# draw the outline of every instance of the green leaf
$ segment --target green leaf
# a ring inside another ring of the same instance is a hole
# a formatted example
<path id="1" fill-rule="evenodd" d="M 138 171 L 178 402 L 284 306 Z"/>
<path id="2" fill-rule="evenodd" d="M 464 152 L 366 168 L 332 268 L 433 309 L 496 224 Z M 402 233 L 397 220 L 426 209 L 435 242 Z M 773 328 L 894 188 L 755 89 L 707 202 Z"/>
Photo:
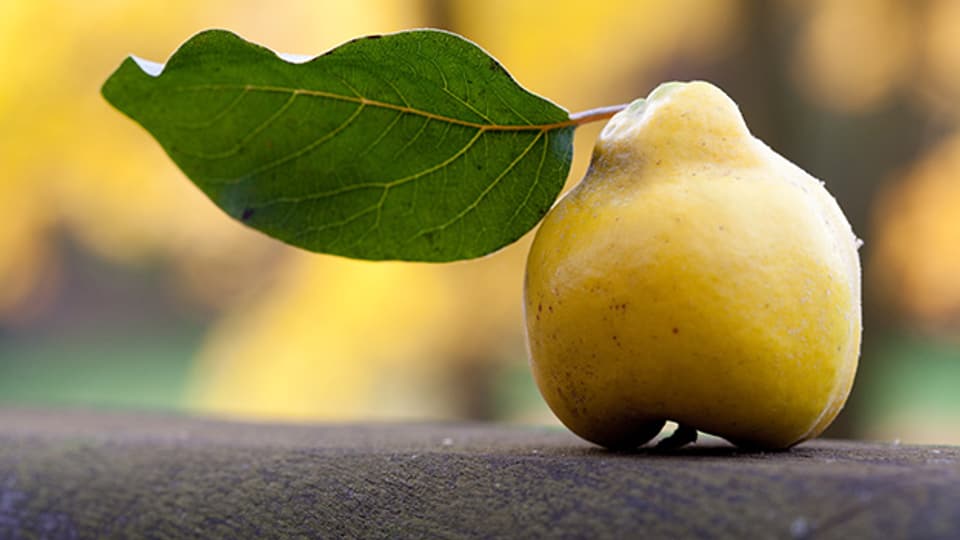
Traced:
<path id="1" fill-rule="evenodd" d="M 483 256 L 512 242 L 536 225 L 553 203 L 566 178 L 572 157 L 573 124 L 565 110 L 521 88 L 498 62 L 474 44 L 452 33 L 422 30 L 357 39 L 304 63 L 290 62 L 225 30 L 210 30 L 192 37 L 162 66 L 131 57 L 104 83 L 103 95 L 115 107 L 148 129 L 180 169 L 227 214 L 273 237 L 309 250 L 365 259 L 446 261 Z"/>

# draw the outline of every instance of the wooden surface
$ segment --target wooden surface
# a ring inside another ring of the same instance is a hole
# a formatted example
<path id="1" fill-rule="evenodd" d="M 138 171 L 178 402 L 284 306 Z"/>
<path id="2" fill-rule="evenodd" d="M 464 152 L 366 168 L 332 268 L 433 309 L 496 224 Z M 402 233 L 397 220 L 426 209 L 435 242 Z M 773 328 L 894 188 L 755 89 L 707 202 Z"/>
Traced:
<path id="1" fill-rule="evenodd" d="M 0 538 L 463 538 L 960 538 L 960 448 L 813 441 L 783 453 L 743 453 L 727 447 L 695 447 L 667 453 L 644 450 L 629 454 L 608 452 L 582 442 L 563 430 L 463 424 L 403 424 L 302 426 L 241 424 L 165 416 L 0 409 Z"/>

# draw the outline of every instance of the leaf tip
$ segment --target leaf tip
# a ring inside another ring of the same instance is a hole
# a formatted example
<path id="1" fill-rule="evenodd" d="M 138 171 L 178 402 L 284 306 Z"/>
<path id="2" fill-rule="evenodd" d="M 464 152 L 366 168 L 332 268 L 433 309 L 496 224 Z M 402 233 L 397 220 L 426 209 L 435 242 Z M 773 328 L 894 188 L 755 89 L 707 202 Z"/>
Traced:
<path id="1" fill-rule="evenodd" d="M 108 78 L 101 87 L 101 94 L 107 102 L 122 110 L 120 104 L 129 90 L 130 84 L 130 80 L 147 74 L 135 59 L 134 55 L 129 55 Z"/>

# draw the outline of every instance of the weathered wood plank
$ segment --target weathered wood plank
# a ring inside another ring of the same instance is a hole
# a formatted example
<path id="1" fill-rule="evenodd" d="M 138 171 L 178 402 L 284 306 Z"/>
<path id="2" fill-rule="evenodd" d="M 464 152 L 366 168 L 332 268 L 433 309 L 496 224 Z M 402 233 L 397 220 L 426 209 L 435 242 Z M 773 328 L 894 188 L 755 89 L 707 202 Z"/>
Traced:
<path id="1" fill-rule="evenodd" d="M 960 448 L 824 442 L 807 443 L 786 453 L 743 453 L 727 447 L 695 447 L 663 454 L 648 450 L 628 454 L 607 452 L 582 442 L 562 430 L 467 424 L 257 425 L 152 415 L 0 409 L 0 538 L 267 538 L 290 537 L 318 538 L 477 537 L 548 538 L 701 537 L 766 538 L 960 538 Z"/>

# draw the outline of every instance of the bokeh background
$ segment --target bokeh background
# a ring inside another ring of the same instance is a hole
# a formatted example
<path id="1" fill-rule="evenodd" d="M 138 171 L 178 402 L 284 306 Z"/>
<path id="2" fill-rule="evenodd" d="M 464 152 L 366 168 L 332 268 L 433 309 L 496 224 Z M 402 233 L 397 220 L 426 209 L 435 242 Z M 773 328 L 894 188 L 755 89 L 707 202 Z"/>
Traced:
<path id="1" fill-rule="evenodd" d="M 953 0 L 691 0 L 512 1 L 372 0 L 329 1 L 179 0 L 170 2 L 7 0 L 0 2 L 0 362 L 0 404 L 57 405 L 171 410 L 269 420 L 344 420 L 366 418 L 462 418 L 551 423 L 529 374 L 522 334 L 521 281 L 529 238 L 482 260 L 441 265 L 360 262 L 296 251 L 231 221 L 190 184 L 142 129 L 107 106 L 98 87 L 128 53 L 163 62 L 190 34 L 220 26 L 278 51 L 315 55 L 355 36 L 426 26 L 447 28 L 471 38 L 500 59 L 522 84 L 574 111 L 633 100 L 664 80 L 700 78 L 718 83 L 739 102 L 752 131 L 777 150 L 826 182 L 864 240 L 865 324 L 863 356 L 853 395 L 831 435 L 910 442 L 960 443 L 960 2 Z M 599 124 L 579 129 L 571 182 L 583 175 Z"/>

